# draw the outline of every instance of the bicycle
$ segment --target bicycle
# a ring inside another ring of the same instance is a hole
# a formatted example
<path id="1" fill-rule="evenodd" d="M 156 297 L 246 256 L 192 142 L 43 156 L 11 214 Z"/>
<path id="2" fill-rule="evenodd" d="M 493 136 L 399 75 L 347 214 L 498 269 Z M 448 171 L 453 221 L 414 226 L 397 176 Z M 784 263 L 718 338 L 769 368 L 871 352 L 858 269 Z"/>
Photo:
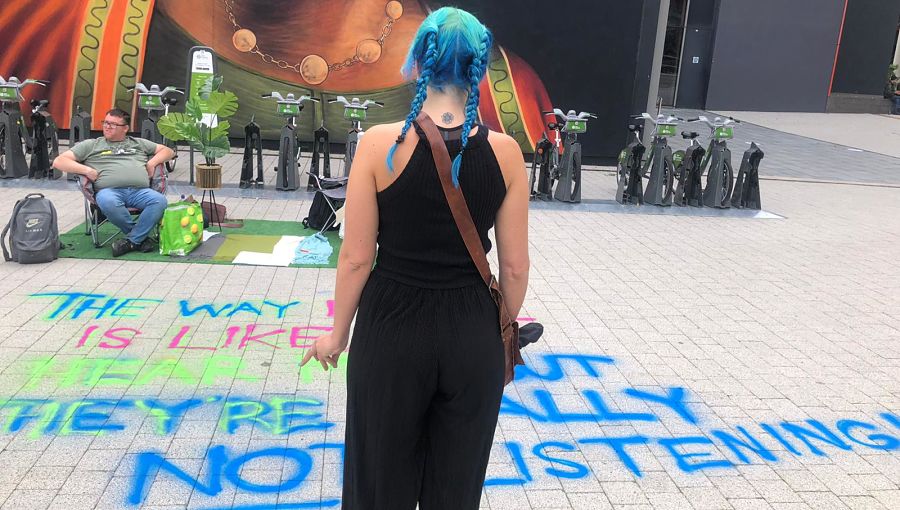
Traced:
<path id="1" fill-rule="evenodd" d="M 279 92 L 274 91 L 269 94 L 262 94 L 262 98 L 274 98 L 277 102 L 277 113 L 285 118 L 285 123 L 281 131 L 277 165 L 276 170 L 279 174 L 276 180 L 276 189 L 283 191 L 293 191 L 299 188 L 299 172 L 298 167 L 301 151 L 297 137 L 295 120 L 302 110 L 304 101 L 312 101 L 319 102 L 319 99 L 310 96 L 302 95 L 298 98 L 292 93 L 288 93 L 286 97 L 282 96 Z"/>
<path id="2" fill-rule="evenodd" d="M 140 82 L 127 91 L 137 91 L 138 107 L 147 111 L 147 117 L 141 124 L 140 137 L 171 148 L 175 153 L 175 158 L 165 163 L 165 167 L 168 173 L 174 172 L 177 163 L 178 153 L 177 144 L 163 137 L 159 131 L 157 125 L 159 118 L 169 113 L 169 108 L 177 104 L 177 98 L 168 95 L 173 92 L 184 94 L 183 90 L 170 85 L 161 90 L 158 85 L 152 84 L 149 89 Z"/>
<path id="3" fill-rule="evenodd" d="M 577 142 L 577 135 L 585 133 L 587 129 L 587 121 L 591 118 L 598 118 L 594 114 L 587 112 L 575 113 L 574 109 L 564 113 L 559 108 L 554 108 L 552 112 L 542 112 L 546 115 L 554 115 L 555 119 L 562 122 L 551 128 L 557 133 L 555 142 L 550 151 L 548 168 L 549 184 L 550 189 L 554 189 L 553 198 L 559 201 L 577 203 L 581 201 L 581 144 Z"/>
<path id="4" fill-rule="evenodd" d="M 691 206 L 698 207 L 702 206 L 702 163 L 707 150 L 696 140 L 700 135 L 696 132 L 682 132 L 682 138 L 690 141 L 687 150 L 674 152 L 673 159 L 676 166 L 676 177 L 678 181 L 674 196 L 674 204 L 678 206 Z M 688 119 L 688 122 L 693 122 L 697 119 Z"/>
<path id="5" fill-rule="evenodd" d="M 28 175 L 30 179 L 38 178 L 57 179 L 61 177 L 63 173 L 52 167 L 52 162 L 59 154 L 59 144 L 57 127 L 53 118 L 47 109 L 49 105 L 49 100 L 31 100 L 32 109 L 31 113 L 32 129 L 32 134 L 27 148 L 32 154 L 30 161 Z"/>
<path id="6" fill-rule="evenodd" d="M 550 140 L 545 130 L 536 145 L 529 180 L 530 198 L 546 201 L 552 200 L 552 180 L 551 175 L 555 174 L 558 170 L 562 136 L 561 131 L 564 126 L 556 122 L 551 122 L 546 125 L 554 134 L 554 141 Z M 545 115 L 556 115 L 552 112 L 544 112 Z M 535 190 L 535 182 L 537 178 L 537 190 Z"/>
<path id="7" fill-rule="evenodd" d="M 702 200 L 703 205 L 707 207 L 724 208 L 731 208 L 729 203 L 734 187 L 734 173 L 731 161 L 731 152 L 727 146 L 727 140 L 732 139 L 734 135 L 733 126 L 741 122 L 733 118 L 715 117 L 713 121 L 704 116 L 700 116 L 695 119 L 704 123 L 710 128 L 711 134 L 710 144 L 701 167 L 700 173 L 707 172 L 707 183 L 703 191 Z"/>
<path id="8" fill-rule="evenodd" d="M 347 139 L 345 146 L 344 171 L 344 176 L 348 178 L 359 140 L 365 134 L 361 128 L 361 122 L 366 120 L 369 106 L 373 106 L 384 107 L 384 103 L 367 99 L 361 103 L 359 98 L 354 97 L 349 101 L 343 96 L 336 96 L 336 98 L 327 101 L 329 104 L 340 103 L 344 105 L 344 119 L 351 121 L 351 128 L 348 132 Z"/>
<path id="9" fill-rule="evenodd" d="M 21 81 L 16 76 L 6 80 L 0 75 L 0 179 L 23 177 L 29 173 L 29 169 L 25 155 L 31 141 L 22 116 L 18 108 L 7 108 L 7 105 L 18 105 L 24 98 L 20 90 L 29 85 L 34 84 L 46 86 L 50 83 L 44 80 L 28 79 Z"/>
<path id="10" fill-rule="evenodd" d="M 627 126 L 629 131 L 634 134 L 635 140 L 619 153 L 617 167 L 617 190 L 615 200 L 621 204 L 630 204 L 641 205 L 643 201 L 643 177 L 641 172 L 643 158 L 646 148 L 642 141 L 643 127 L 636 123 L 632 123 Z"/>
<path id="11" fill-rule="evenodd" d="M 673 201 L 675 167 L 672 148 L 668 146 L 667 137 L 675 135 L 677 130 L 677 122 L 685 120 L 676 116 L 659 114 L 655 119 L 648 113 L 643 113 L 640 117 L 654 126 L 654 135 L 649 150 L 649 154 L 641 170 L 642 177 L 649 177 L 648 183 L 644 193 L 644 202 L 660 206 L 671 206 Z"/>

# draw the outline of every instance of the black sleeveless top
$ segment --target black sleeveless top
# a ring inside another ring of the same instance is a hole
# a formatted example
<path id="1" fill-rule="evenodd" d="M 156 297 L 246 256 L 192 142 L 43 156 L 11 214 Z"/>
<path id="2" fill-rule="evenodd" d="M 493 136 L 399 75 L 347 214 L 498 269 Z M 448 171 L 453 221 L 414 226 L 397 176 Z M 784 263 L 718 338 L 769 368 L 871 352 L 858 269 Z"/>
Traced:
<path id="1" fill-rule="evenodd" d="M 458 288 L 482 282 L 481 277 L 467 250 L 455 223 L 441 185 L 439 176 L 424 132 L 414 123 L 420 139 L 405 169 L 393 183 L 377 194 L 379 217 L 378 250 L 374 272 L 405 284 L 427 288 Z M 488 128 L 479 125 L 476 134 L 470 138 L 463 154 L 459 175 L 459 184 L 486 252 L 492 248 L 487 233 L 493 227 L 496 215 L 506 195 L 506 186 L 496 157 L 488 141 Z M 459 153 L 461 126 L 453 129 L 439 129 L 444 138 L 452 160 Z"/>

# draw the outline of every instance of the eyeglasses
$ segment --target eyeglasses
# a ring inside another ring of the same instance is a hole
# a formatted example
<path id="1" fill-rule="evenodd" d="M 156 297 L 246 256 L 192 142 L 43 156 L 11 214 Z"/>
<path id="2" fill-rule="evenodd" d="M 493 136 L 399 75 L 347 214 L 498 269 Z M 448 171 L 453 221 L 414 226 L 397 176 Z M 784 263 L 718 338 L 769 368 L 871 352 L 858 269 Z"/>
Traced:
<path id="1" fill-rule="evenodd" d="M 122 124 L 114 123 L 106 121 L 102 121 L 102 125 L 104 128 L 109 127 L 109 128 L 120 127 L 124 127 L 128 125 L 129 124 Z"/>

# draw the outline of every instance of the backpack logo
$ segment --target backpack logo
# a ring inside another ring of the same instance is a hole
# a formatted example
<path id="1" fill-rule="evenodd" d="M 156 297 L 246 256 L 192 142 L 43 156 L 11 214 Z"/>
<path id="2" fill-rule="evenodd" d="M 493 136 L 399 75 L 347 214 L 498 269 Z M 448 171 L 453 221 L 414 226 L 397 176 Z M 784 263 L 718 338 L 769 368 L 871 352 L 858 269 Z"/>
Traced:
<path id="1" fill-rule="evenodd" d="M 26 221 L 25 228 L 30 229 L 40 224 L 41 220 L 40 218 L 31 218 Z"/>

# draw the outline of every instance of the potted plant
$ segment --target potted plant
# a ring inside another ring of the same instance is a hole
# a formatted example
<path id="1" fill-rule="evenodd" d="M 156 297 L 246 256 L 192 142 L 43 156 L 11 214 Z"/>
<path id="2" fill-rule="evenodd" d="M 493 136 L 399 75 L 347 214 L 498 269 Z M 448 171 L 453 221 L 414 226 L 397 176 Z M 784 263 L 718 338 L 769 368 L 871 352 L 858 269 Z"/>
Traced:
<path id="1" fill-rule="evenodd" d="M 205 163 L 196 163 L 198 188 L 219 188 L 221 184 L 221 165 L 215 161 L 228 154 L 230 149 L 228 134 L 230 123 L 225 119 L 233 115 L 238 110 L 238 99 L 234 93 L 220 90 L 223 79 L 220 75 L 209 78 L 199 90 L 197 96 L 190 97 L 185 106 L 185 112 L 172 112 L 160 118 L 157 124 L 160 134 L 169 140 L 188 142 L 192 148 L 202 154 Z M 215 115 L 218 123 L 211 128 L 208 120 L 210 115 Z"/>

